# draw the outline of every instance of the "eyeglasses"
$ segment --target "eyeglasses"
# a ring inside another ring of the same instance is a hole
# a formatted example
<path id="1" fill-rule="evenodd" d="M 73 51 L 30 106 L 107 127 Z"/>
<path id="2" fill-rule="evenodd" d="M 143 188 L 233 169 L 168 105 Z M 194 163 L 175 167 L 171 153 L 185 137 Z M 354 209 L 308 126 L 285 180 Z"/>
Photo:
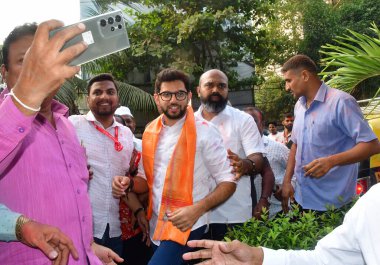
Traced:
<path id="1" fill-rule="evenodd" d="M 163 101 L 169 101 L 171 100 L 173 95 L 175 95 L 175 98 L 179 101 L 181 101 L 187 98 L 188 92 L 184 91 L 172 92 L 163 91 L 165 92 L 158 93 L 158 94 Z"/>
<path id="2" fill-rule="evenodd" d="M 227 88 L 227 84 L 225 83 L 220 83 L 208 82 L 204 84 L 203 83 L 203 87 L 204 87 L 208 90 L 210 90 L 216 86 L 217 88 L 217 89 L 221 90 L 225 90 Z"/>

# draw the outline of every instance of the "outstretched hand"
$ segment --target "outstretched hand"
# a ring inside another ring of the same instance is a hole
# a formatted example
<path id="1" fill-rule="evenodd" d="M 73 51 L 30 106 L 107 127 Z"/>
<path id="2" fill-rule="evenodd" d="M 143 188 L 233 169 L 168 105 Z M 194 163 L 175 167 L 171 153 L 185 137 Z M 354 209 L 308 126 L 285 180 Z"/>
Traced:
<path id="1" fill-rule="evenodd" d="M 204 249 L 193 252 L 184 253 L 183 258 L 185 260 L 204 259 L 206 260 L 198 264 L 210 265 L 212 264 L 225 265 L 261 265 L 263 261 L 263 252 L 261 248 L 257 248 L 251 247 L 247 245 L 236 240 L 230 242 L 226 242 L 207 240 L 197 240 L 193 241 L 190 241 L 186 244 L 190 247 L 195 248 L 204 248 Z"/>

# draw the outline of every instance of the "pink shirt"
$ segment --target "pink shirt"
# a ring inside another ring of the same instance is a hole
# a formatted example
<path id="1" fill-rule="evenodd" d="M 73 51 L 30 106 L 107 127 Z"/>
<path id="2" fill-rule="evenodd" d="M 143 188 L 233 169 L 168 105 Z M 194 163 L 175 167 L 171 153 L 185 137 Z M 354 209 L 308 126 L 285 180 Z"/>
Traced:
<path id="1" fill-rule="evenodd" d="M 17 108 L 10 97 L 6 97 L 0 105 L 0 201 L 12 210 L 23 214 L 39 222 L 58 227 L 72 239 L 79 253 L 79 261 L 70 258 L 69 264 L 87 264 L 87 257 L 91 264 L 102 264 L 91 250 L 90 243 L 93 237 L 91 207 L 87 191 L 88 181 L 88 174 L 84 151 L 78 141 L 73 127 L 66 117 L 68 110 L 65 106 L 57 102 L 53 102 L 52 107 L 57 130 L 45 119 L 41 115 L 31 116 L 25 116 Z M 39 250 L 28 247 L 21 243 L 15 242 L 8 243 L 0 242 L 0 264 L 4 265 L 13 264 L 51 264 L 47 257 Z"/>

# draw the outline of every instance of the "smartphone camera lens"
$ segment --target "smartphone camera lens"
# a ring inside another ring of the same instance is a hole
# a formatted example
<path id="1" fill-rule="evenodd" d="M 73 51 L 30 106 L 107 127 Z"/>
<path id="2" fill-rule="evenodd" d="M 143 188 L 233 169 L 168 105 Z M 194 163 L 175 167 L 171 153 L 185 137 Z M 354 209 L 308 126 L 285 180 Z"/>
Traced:
<path id="1" fill-rule="evenodd" d="M 121 20 L 121 16 L 120 15 L 116 15 L 115 20 L 116 22 L 120 22 Z"/>
<path id="2" fill-rule="evenodd" d="M 111 31 L 115 31 L 115 29 L 112 25 L 111 30 Z"/>
<path id="3" fill-rule="evenodd" d="M 120 23 L 118 26 L 118 29 L 122 29 L 122 25 Z"/>
<path id="4" fill-rule="evenodd" d="M 103 27 L 104 27 L 108 24 L 107 23 L 105 19 L 101 19 L 100 21 L 100 25 Z"/>
<path id="5" fill-rule="evenodd" d="M 108 19 L 108 23 L 111 24 L 115 23 L 114 22 L 114 21 L 113 17 L 109 17 Z"/>

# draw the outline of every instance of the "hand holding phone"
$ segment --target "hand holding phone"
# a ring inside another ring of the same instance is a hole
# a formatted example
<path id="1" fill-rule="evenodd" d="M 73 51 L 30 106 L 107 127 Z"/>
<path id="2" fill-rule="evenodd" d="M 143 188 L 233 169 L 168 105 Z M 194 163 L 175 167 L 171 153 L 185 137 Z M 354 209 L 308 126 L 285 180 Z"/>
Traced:
<path id="1" fill-rule="evenodd" d="M 79 21 L 85 25 L 86 29 L 82 34 L 78 35 L 65 43 L 61 50 L 83 41 L 89 46 L 86 50 L 71 61 L 68 65 L 80 65 L 119 51 L 128 48 L 130 45 L 126 29 L 122 11 L 118 10 Z M 68 26 L 67 26 L 50 31 L 50 37 L 54 36 L 55 34 Z"/>

